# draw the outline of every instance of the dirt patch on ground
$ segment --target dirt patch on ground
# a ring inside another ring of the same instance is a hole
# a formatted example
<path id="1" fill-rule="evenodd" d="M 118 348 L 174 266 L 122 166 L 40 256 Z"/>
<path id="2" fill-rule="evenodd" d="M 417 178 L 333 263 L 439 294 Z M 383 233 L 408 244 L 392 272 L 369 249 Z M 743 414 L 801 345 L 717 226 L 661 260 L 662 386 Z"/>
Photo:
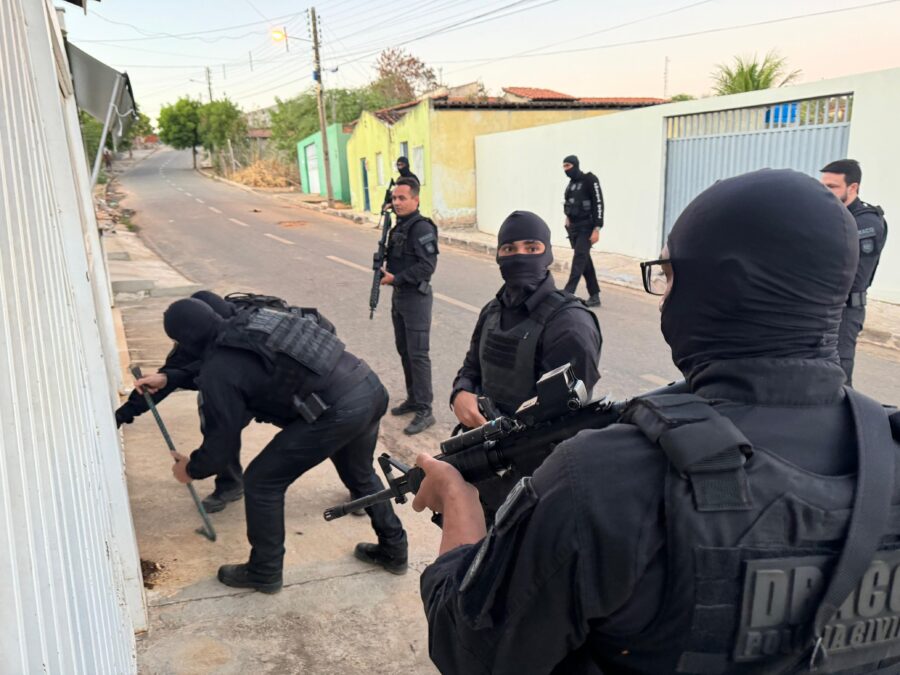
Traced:
<path id="1" fill-rule="evenodd" d="M 308 225 L 308 222 L 299 220 L 294 221 L 281 221 L 277 224 L 281 227 L 287 229 L 292 229 L 302 227 Z"/>

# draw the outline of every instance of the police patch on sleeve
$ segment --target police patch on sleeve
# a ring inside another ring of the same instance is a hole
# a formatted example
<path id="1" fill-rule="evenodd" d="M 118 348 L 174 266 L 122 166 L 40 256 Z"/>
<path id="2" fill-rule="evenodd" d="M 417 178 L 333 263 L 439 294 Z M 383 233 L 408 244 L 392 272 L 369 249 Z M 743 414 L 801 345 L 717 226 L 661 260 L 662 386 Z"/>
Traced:
<path id="1" fill-rule="evenodd" d="M 435 233 L 431 232 L 418 238 L 418 241 L 423 247 L 427 253 L 432 254 L 437 253 L 436 238 Z"/>
<path id="2" fill-rule="evenodd" d="M 875 250 L 875 240 L 872 236 L 868 238 L 860 239 L 860 250 L 861 254 L 866 255 L 871 255 Z"/>

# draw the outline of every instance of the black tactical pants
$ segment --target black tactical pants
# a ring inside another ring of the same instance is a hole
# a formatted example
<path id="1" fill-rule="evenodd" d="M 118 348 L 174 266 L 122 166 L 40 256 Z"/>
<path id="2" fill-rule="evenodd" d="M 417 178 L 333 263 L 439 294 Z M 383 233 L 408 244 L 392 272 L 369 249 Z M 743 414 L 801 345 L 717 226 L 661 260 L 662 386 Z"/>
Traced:
<path id="1" fill-rule="evenodd" d="M 592 245 L 590 241 L 593 230 L 578 226 L 573 226 L 570 231 L 569 240 L 574 252 L 569 279 L 565 287 L 566 291 L 574 294 L 582 276 L 584 277 L 587 288 L 588 295 L 592 296 L 601 293 L 590 252 Z"/>
<path id="2" fill-rule="evenodd" d="M 394 287 L 392 302 L 392 319 L 394 328 L 396 348 L 401 358 L 407 393 L 407 399 L 417 410 L 431 411 L 433 398 L 431 360 L 429 355 L 430 333 L 433 299 L 432 291 L 429 285 L 427 293 L 421 293 L 416 288 L 406 287 Z"/>
<path id="3" fill-rule="evenodd" d="M 845 307 L 842 313 L 842 318 L 839 330 L 838 351 L 841 366 L 847 377 L 846 385 L 852 386 L 852 377 L 853 373 L 857 338 L 863 327 L 865 316 L 865 306 Z"/>
<path id="4" fill-rule="evenodd" d="M 380 421 L 387 408 L 388 398 L 387 393 L 374 372 L 327 410 L 311 425 L 301 419 L 282 429 L 250 464 L 244 476 L 247 535 L 251 545 L 250 566 L 253 572 L 262 575 L 278 574 L 282 571 L 285 539 L 284 502 L 286 490 L 297 478 L 326 459 L 331 459 L 342 481 L 354 499 L 382 490 L 384 486 L 375 472 L 373 461 Z M 380 543 L 387 548 L 405 551 L 406 541 L 404 530 L 390 503 L 385 502 L 366 509 Z"/>

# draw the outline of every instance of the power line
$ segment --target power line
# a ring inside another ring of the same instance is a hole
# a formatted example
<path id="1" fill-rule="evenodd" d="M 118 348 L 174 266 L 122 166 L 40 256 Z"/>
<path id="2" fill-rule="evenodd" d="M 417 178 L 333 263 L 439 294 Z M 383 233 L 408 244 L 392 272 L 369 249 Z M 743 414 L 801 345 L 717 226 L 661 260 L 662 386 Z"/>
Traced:
<path id="1" fill-rule="evenodd" d="M 851 11 L 898 3 L 900 0 L 880 0 L 882 1 L 848 7 L 825 10 L 774 19 L 701 30 L 678 34 L 586 47 L 552 51 L 538 54 L 522 54 L 521 58 L 529 58 L 586 52 L 641 44 L 645 44 L 728 31 L 760 26 Z M 480 62 L 476 65 L 482 65 L 510 58 L 520 58 L 519 55 L 489 59 L 482 58 L 476 59 L 445 60 L 440 63 L 467 63 Z M 465 69 L 457 69 L 458 72 Z"/>
<path id="2" fill-rule="evenodd" d="M 195 31 L 177 34 L 148 31 L 132 24 L 113 20 L 103 16 L 96 12 L 91 12 L 89 16 L 98 18 L 112 24 L 128 27 L 145 36 L 140 38 L 125 38 L 106 40 L 81 40 L 82 43 L 105 42 L 127 42 L 160 39 L 203 39 L 195 37 L 212 33 L 221 32 L 278 21 L 282 21 L 295 18 L 304 14 L 303 12 L 283 15 L 264 21 L 258 21 L 199 31 Z"/>
<path id="3" fill-rule="evenodd" d="M 560 0 L 547 0 L 497 16 L 498 13 L 534 0 L 515 0 L 514 2 L 455 23 L 444 26 L 423 34 L 407 39 L 393 42 L 392 47 L 398 47 L 440 34 L 451 32 L 501 18 L 504 18 L 513 14 L 558 2 Z M 380 48 L 360 56 L 343 62 L 337 65 L 342 66 L 378 53 Z"/>

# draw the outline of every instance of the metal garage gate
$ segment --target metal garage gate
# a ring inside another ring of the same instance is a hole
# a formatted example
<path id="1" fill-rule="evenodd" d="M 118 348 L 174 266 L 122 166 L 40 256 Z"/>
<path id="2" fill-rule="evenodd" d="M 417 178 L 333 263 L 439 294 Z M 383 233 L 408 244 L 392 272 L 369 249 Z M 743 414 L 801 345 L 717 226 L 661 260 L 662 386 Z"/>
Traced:
<path id="1" fill-rule="evenodd" d="M 852 94 L 840 94 L 821 98 L 783 102 L 758 107 L 715 111 L 667 118 L 667 158 L 664 221 L 664 241 L 681 212 L 693 198 L 716 181 L 760 168 L 791 168 L 818 177 L 820 168 L 829 162 L 846 156 L 852 112 Z"/>

